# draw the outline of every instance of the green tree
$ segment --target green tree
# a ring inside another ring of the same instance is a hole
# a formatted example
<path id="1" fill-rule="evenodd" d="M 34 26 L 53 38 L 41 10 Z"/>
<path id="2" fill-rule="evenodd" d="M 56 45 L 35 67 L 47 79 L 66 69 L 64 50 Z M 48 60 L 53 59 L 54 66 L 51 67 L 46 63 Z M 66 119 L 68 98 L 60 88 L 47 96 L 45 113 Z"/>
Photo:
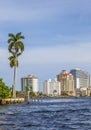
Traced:
<path id="1" fill-rule="evenodd" d="M 29 86 L 25 86 L 24 89 L 25 87 L 25 92 L 30 91 L 30 90 Z"/>
<path id="2" fill-rule="evenodd" d="M 37 95 L 32 91 L 30 91 L 30 97 L 35 97 Z"/>
<path id="3" fill-rule="evenodd" d="M 0 99 L 9 98 L 11 97 L 11 92 L 7 85 L 5 84 L 1 78 L 0 79 Z"/>
<path id="4" fill-rule="evenodd" d="M 19 56 L 23 53 L 24 49 L 24 45 L 22 41 L 20 40 L 25 38 L 24 37 L 24 36 L 21 35 L 21 32 L 20 32 L 15 35 L 11 33 L 8 34 L 9 37 L 8 42 L 9 43 L 8 47 L 8 51 L 12 54 L 9 58 L 10 63 L 10 67 L 13 68 L 14 66 L 14 73 L 13 88 L 13 98 L 16 98 L 16 70 L 18 66 L 18 56 Z"/>

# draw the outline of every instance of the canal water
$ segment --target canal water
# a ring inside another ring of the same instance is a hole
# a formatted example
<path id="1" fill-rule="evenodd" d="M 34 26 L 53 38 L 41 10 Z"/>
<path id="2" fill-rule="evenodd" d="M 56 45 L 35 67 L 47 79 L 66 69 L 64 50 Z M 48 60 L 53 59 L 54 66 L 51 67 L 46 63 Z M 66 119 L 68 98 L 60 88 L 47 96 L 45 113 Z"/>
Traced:
<path id="1" fill-rule="evenodd" d="M 87 98 L 86 97 L 82 98 L 43 98 L 34 100 L 32 99 L 30 100 L 30 104 L 25 103 L 19 104 L 12 104 L 0 106 L 0 130 L 91 130 L 91 98 Z"/>

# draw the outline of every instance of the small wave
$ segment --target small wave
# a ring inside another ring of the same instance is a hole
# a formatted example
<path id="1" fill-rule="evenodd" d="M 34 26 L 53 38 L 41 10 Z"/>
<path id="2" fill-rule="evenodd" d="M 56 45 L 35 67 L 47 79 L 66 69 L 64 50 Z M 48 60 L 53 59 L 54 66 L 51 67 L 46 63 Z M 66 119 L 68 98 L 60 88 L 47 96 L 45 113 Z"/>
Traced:
<path id="1" fill-rule="evenodd" d="M 9 111 L 5 114 L 11 115 L 14 114 L 13 112 Z"/>

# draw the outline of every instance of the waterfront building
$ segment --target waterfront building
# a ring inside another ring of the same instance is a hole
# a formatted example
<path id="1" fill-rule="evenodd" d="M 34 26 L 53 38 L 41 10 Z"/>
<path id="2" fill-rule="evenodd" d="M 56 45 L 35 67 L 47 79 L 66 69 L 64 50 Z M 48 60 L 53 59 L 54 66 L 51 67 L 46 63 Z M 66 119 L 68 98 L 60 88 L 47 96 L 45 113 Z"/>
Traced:
<path id="1" fill-rule="evenodd" d="M 84 90 L 84 89 L 89 87 L 90 85 L 90 77 L 89 73 L 80 69 L 73 69 L 69 72 L 73 75 L 74 79 L 74 86 L 75 90 L 79 89 Z"/>
<path id="2" fill-rule="evenodd" d="M 57 75 L 57 79 L 60 83 L 61 87 L 61 95 L 67 94 L 70 95 L 74 95 L 75 93 L 74 88 L 74 84 L 73 75 L 72 74 L 67 72 L 66 70 L 62 70 L 62 72 L 61 73 Z"/>
<path id="3" fill-rule="evenodd" d="M 90 85 L 87 89 L 87 96 L 91 96 L 91 87 Z"/>
<path id="4" fill-rule="evenodd" d="M 60 90 L 60 84 L 57 80 L 57 78 L 53 79 L 49 79 L 44 81 L 43 84 L 43 94 L 47 95 L 48 96 L 59 96 L 61 91 Z"/>
<path id="5" fill-rule="evenodd" d="M 32 75 L 27 75 L 29 76 L 23 77 L 21 79 L 21 90 L 24 91 L 25 91 L 25 86 L 28 86 L 30 90 L 36 93 L 38 92 L 38 78 L 37 77 Z"/>

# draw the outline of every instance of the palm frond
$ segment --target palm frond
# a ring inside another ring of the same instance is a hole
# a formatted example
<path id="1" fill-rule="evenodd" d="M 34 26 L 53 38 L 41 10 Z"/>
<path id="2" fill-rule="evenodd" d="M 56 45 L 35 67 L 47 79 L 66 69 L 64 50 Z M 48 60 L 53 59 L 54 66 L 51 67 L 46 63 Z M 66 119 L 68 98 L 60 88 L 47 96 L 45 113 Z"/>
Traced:
<path id="1" fill-rule="evenodd" d="M 16 37 L 21 35 L 21 32 L 18 32 L 16 35 Z"/>
<path id="2" fill-rule="evenodd" d="M 17 43 L 19 47 L 20 50 L 24 51 L 24 46 L 23 42 L 19 41 Z"/>
<path id="3" fill-rule="evenodd" d="M 21 35 L 21 32 L 17 33 L 15 37 L 16 37 L 17 40 L 22 39 L 24 39 L 24 36 Z"/>
<path id="4" fill-rule="evenodd" d="M 13 33 L 9 33 L 8 36 L 15 39 L 15 35 Z"/>
<path id="5" fill-rule="evenodd" d="M 20 39 L 24 39 L 25 37 L 24 36 L 20 36 Z"/>
<path id="6" fill-rule="evenodd" d="M 10 53 L 14 52 L 15 49 L 13 43 L 14 45 L 13 41 L 10 45 L 9 43 L 8 50 Z"/>
<path id="7" fill-rule="evenodd" d="M 19 53 L 18 52 L 17 57 L 21 55 L 23 53 Z"/>
<path id="8" fill-rule="evenodd" d="M 10 62 L 10 66 L 11 68 L 15 66 L 18 67 L 18 61 L 16 57 L 15 56 L 11 56 L 8 58 Z"/>
<path id="9" fill-rule="evenodd" d="M 12 38 L 8 39 L 8 43 L 14 42 L 14 40 L 15 39 Z"/>

